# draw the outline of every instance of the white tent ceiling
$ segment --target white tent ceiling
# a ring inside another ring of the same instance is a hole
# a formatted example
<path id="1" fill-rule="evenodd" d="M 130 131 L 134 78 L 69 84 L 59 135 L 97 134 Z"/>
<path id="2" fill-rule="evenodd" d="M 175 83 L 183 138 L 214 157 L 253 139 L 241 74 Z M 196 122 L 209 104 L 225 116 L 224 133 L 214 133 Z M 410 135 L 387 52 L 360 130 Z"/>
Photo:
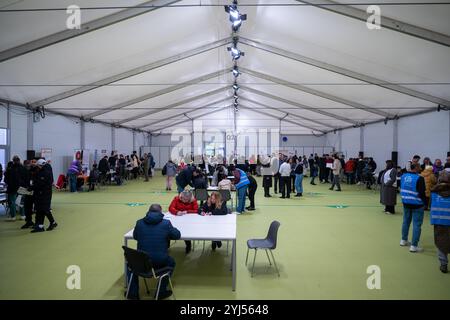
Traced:
<path id="1" fill-rule="evenodd" d="M 164 0 L 146 1 L 115 0 L 77 1 L 82 10 L 82 24 L 90 27 L 108 18 L 107 26 L 51 44 L 55 33 L 68 32 L 65 28 L 67 15 L 64 9 L 74 1 L 50 0 L 2 0 L 0 4 L 0 52 L 0 98 L 75 116 L 152 132 L 169 132 L 175 128 L 192 129 L 191 119 L 202 119 L 205 126 L 223 130 L 233 128 L 231 60 L 226 48 L 231 42 L 231 28 L 222 1 L 187 1 Z M 239 47 L 246 53 L 238 62 L 242 74 L 239 78 L 241 107 L 236 117 L 238 129 L 282 127 L 282 132 L 306 134 L 317 133 L 418 112 L 437 109 L 438 104 L 450 107 L 450 46 L 423 38 L 424 34 L 450 40 L 450 5 L 412 5 L 410 0 L 408 5 L 382 5 L 382 15 L 420 28 L 416 36 L 386 28 L 370 31 L 363 21 L 332 11 L 346 6 L 314 7 L 306 3 L 330 3 L 330 1 L 244 1 L 239 1 L 240 11 L 249 15 L 239 32 Z M 135 12 L 144 13 L 111 24 L 112 14 L 122 14 L 134 5 L 143 5 Z M 172 7 L 152 8 L 146 6 L 172 3 Z M 62 10 L 29 11 L 50 8 Z M 362 1 L 344 1 L 358 4 Z M 365 10 L 365 6 L 353 6 Z"/>

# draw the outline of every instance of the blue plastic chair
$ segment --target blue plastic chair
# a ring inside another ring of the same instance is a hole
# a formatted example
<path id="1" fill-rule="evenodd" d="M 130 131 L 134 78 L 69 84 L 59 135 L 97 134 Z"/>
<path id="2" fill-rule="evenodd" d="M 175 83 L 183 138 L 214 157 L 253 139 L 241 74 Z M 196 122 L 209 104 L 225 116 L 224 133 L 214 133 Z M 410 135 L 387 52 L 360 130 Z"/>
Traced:
<path id="1" fill-rule="evenodd" d="M 270 226 L 268 232 L 267 237 L 263 239 L 251 239 L 246 242 L 248 247 L 245 265 L 247 265 L 249 253 L 250 248 L 255 250 L 251 275 L 253 278 L 256 256 L 258 249 L 265 250 L 268 260 L 270 265 L 272 265 L 268 252 L 269 250 L 270 252 L 278 275 L 280 278 L 280 274 L 273 254 L 273 250 L 276 249 L 277 241 L 277 237 L 278 231 L 280 224 L 278 221 L 273 221 Z"/>

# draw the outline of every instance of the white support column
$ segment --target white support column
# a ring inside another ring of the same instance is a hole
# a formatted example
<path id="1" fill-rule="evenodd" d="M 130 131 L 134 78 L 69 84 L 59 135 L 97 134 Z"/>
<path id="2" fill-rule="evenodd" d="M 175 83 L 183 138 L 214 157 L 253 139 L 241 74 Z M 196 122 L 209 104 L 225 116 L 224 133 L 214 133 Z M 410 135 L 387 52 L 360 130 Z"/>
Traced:
<path id="1" fill-rule="evenodd" d="M 358 151 L 363 152 L 364 152 L 364 128 L 362 125 L 360 128 L 360 150 Z"/>
<path id="2" fill-rule="evenodd" d="M 136 148 L 136 131 L 133 130 L 133 150 L 131 151 L 137 151 Z"/>
<path id="3" fill-rule="evenodd" d="M 449 120 L 448 118 L 449 122 L 448 125 L 449 131 L 448 144 L 448 148 L 447 152 L 450 153 L 450 111 L 448 111 L 448 116 Z"/>
<path id="4" fill-rule="evenodd" d="M 112 125 L 111 128 L 111 151 L 117 150 L 116 149 L 116 144 L 115 129 Z"/>
<path id="5" fill-rule="evenodd" d="M 34 150 L 34 125 L 33 114 L 31 111 L 27 113 L 27 150 Z"/>
<path id="6" fill-rule="evenodd" d="M 337 135 L 338 133 L 338 150 L 336 151 L 341 152 L 342 152 L 342 130 L 338 130 Z"/>
<path id="7" fill-rule="evenodd" d="M 85 149 L 85 122 L 86 121 L 82 120 L 80 122 L 80 149 L 83 150 Z"/>
<path id="8" fill-rule="evenodd" d="M 398 119 L 394 119 L 393 122 L 393 144 L 392 151 L 397 152 L 398 150 Z"/>
<path id="9" fill-rule="evenodd" d="M 11 153 L 11 131 L 12 133 L 11 126 L 11 107 L 9 102 L 7 102 L 7 140 L 6 145 L 7 143 L 6 150 L 6 162 L 10 161 L 12 156 Z M 5 167 L 4 170 L 6 169 Z"/>

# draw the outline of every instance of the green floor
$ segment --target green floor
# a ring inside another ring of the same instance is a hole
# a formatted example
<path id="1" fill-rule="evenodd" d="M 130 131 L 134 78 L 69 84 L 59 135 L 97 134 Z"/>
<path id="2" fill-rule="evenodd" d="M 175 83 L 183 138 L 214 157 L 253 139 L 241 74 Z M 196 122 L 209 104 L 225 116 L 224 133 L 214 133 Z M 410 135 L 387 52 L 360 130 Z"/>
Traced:
<path id="1" fill-rule="evenodd" d="M 171 249 L 171 255 L 175 257 L 177 266 L 173 280 L 177 299 L 450 299 L 450 274 L 445 275 L 439 272 L 428 214 L 424 223 L 421 244 L 425 249 L 424 253 L 414 254 L 399 245 L 402 215 L 389 216 L 382 213 L 378 193 L 345 184 L 341 193 L 328 191 L 328 185 L 305 185 L 304 197 L 287 200 L 263 197 L 261 187 L 257 192 L 257 211 L 238 216 L 237 291 L 231 291 L 231 275 L 226 247 L 214 252 L 209 249 L 202 253 L 200 243 L 190 255 L 184 255 L 184 242 L 178 241 Z M 149 204 L 158 202 L 166 209 L 175 192 L 165 193 L 163 178 L 159 175 L 150 182 L 133 181 L 122 187 L 110 186 L 94 192 L 73 194 L 62 192 L 54 192 L 53 211 L 59 226 L 55 231 L 35 234 L 19 229 L 22 221 L 12 222 L 0 221 L 0 299 L 123 299 L 123 257 L 121 248 L 124 233 L 134 226 L 135 221 L 144 215 Z M 281 273 L 280 279 L 268 264 L 265 255 L 261 253 L 257 256 L 254 278 L 250 277 L 249 269 L 245 265 L 246 239 L 264 236 L 271 221 L 276 219 L 282 223 L 279 232 L 279 247 L 274 251 Z M 81 267 L 81 290 L 66 289 L 67 269 L 71 264 Z M 371 264 L 381 267 L 381 290 L 369 290 L 365 282 L 369 276 L 366 271 Z M 141 297 L 148 298 L 142 291 Z"/>

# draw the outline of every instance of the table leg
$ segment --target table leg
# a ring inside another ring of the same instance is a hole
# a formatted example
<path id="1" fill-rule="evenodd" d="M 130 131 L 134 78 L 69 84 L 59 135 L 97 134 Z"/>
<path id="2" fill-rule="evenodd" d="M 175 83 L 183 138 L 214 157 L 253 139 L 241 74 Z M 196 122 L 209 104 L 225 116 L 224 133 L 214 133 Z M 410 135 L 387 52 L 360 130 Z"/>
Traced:
<path id="1" fill-rule="evenodd" d="M 236 291 L 236 239 L 233 240 L 232 249 L 232 282 L 233 280 L 232 287 L 232 291 Z"/>
<path id="2" fill-rule="evenodd" d="M 125 256 L 124 258 L 124 287 L 127 288 L 127 263 L 126 265 Z M 128 247 L 128 240 L 125 236 L 124 239 L 124 246 Z"/>

